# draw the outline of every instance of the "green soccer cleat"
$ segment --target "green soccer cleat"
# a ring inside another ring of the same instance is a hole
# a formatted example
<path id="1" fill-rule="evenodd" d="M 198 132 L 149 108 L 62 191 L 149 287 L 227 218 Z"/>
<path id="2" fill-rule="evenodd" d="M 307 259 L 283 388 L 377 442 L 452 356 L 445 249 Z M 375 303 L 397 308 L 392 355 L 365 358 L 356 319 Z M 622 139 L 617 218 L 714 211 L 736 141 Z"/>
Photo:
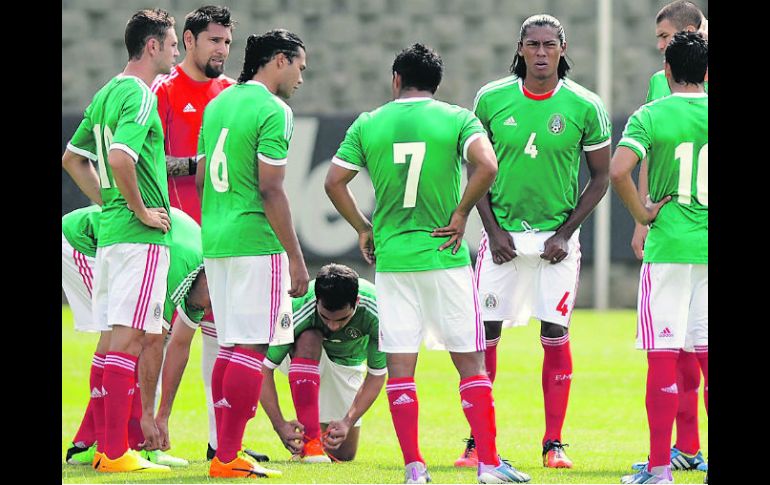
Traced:
<path id="1" fill-rule="evenodd" d="M 85 449 L 73 444 L 73 446 L 67 450 L 66 463 L 73 465 L 86 465 L 91 466 L 93 462 L 97 444 L 96 443 Z"/>
<path id="2" fill-rule="evenodd" d="M 173 456 L 160 450 L 154 450 L 150 451 L 146 450 L 142 450 L 139 452 L 141 457 L 155 464 L 164 465 L 171 467 L 185 467 L 189 465 L 189 462 L 185 459 Z"/>

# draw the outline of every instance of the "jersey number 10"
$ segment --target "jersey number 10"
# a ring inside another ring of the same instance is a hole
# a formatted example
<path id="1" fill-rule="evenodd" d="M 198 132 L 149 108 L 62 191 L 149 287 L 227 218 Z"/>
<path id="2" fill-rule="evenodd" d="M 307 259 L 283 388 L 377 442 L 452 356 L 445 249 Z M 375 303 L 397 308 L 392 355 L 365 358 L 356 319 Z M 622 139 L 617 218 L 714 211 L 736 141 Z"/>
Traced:
<path id="1" fill-rule="evenodd" d="M 108 152 L 113 139 L 113 134 L 109 126 L 104 126 L 103 134 L 101 125 L 95 123 L 93 130 L 96 147 L 97 161 L 100 184 L 101 188 L 108 189 L 112 187 L 112 183 L 106 168 L 105 150 Z"/>
<path id="2" fill-rule="evenodd" d="M 685 142 L 678 145 L 675 150 L 675 158 L 680 161 L 679 168 L 678 196 L 677 202 L 684 205 L 690 205 L 692 197 L 692 178 L 694 151 L 694 142 Z M 696 197 L 699 203 L 707 207 L 708 205 L 708 142 L 700 150 L 698 154 L 698 161 L 696 181 Z"/>

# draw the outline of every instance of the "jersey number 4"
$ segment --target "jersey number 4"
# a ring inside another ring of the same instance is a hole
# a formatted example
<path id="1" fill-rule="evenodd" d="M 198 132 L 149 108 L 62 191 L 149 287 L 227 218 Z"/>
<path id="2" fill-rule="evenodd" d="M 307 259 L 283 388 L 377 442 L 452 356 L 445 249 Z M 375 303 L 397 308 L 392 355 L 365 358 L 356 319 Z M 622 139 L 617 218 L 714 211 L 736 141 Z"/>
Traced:
<path id="1" fill-rule="evenodd" d="M 410 158 L 410 162 L 407 177 L 406 186 L 403 203 L 403 208 L 411 208 L 415 207 L 417 190 L 421 171 L 426 150 L 426 146 L 425 142 L 409 142 L 405 143 L 393 143 L 393 159 L 395 164 L 403 164 L 407 163 L 407 158 Z"/>
<path id="2" fill-rule="evenodd" d="M 675 150 L 675 158 L 680 161 L 679 168 L 678 196 L 677 203 L 690 205 L 692 197 L 692 180 L 694 149 L 694 142 L 685 142 L 678 145 Z M 698 154 L 696 184 L 696 199 L 704 206 L 708 207 L 708 143 L 703 145 Z"/>

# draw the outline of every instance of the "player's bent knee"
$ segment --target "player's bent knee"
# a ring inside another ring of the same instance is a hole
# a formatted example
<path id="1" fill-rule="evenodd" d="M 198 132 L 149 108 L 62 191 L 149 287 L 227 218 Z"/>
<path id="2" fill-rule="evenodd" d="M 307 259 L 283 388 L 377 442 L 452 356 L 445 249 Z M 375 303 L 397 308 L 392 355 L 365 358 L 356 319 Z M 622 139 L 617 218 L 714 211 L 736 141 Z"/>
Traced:
<path id="1" fill-rule="evenodd" d="M 485 329 L 485 335 L 487 340 L 492 340 L 500 337 L 502 329 L 502 321 L 484 321 Z"/>
<path id="2" fill-rule="evenodd" d="M 320 330 L 316 329 L 310 329 L 302 332 L 296 339 L 294 345 L 294 353 L 292 357 L 316 360 L 320 360 L 323 336 Z"/>

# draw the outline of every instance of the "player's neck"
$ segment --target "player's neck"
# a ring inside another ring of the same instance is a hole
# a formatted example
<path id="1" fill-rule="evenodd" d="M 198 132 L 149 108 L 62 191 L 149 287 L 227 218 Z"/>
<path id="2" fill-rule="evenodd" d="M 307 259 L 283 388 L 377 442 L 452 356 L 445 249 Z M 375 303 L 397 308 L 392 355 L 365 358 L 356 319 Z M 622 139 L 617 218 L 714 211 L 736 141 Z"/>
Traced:
<path id="1" fill-rule="evenodd" d="M 132 76 L 141 79 L 147 86 L 151 86 L 153 82 L 159 73 L 154 68 L 150 63 L 141 61 L 129 61 L 121 74 L 127 76 Z"/>
<path id="2" fill-rule="evenodd" d="M 428 97 L 432 98 L 434 94 L 427 90 L 420 90 L 412 88 L 408 88 L 408 89 L 400 91 L 396 99 L 411 98 L 417 98 L 417 97 L 421 98 Z"/>
<path id="3" fill-rule="evenodd" d="M 704 83 L 696 84 L 688 84 L 670 83 L 669 86 L 672 94 L 677 93 L 705 93 Z"/>
<path id="4" fill-rule="evenodd" d="M 195 64 L 195 63 L 188 59 L 187 55 L 177 67 L 182 69 L 183 72 L 191 79 L 198 82 L 203 82 L 210 81 L 211 78 L 207 77 Z"/>
<path id="5" fill-rule="evenodd" d="M 254 75 L 251 80 L 258 82 L 262 84 L 273 94 L 277 96 L 278 90 L 278 82 L 273 79 L 272 76 L 267 75 L 264 69 Z"/>
<path id="6" fill-rule="evenodd" d="M 527 76 L 523 81 L 523 87 L 532 94 L 537 95 L 541 95 L 546 94 L 554 90 L 558 84 L 559 80 L 558 76 L 554 76 L 546 79 L 537 79 L 533 76 Z"/>

